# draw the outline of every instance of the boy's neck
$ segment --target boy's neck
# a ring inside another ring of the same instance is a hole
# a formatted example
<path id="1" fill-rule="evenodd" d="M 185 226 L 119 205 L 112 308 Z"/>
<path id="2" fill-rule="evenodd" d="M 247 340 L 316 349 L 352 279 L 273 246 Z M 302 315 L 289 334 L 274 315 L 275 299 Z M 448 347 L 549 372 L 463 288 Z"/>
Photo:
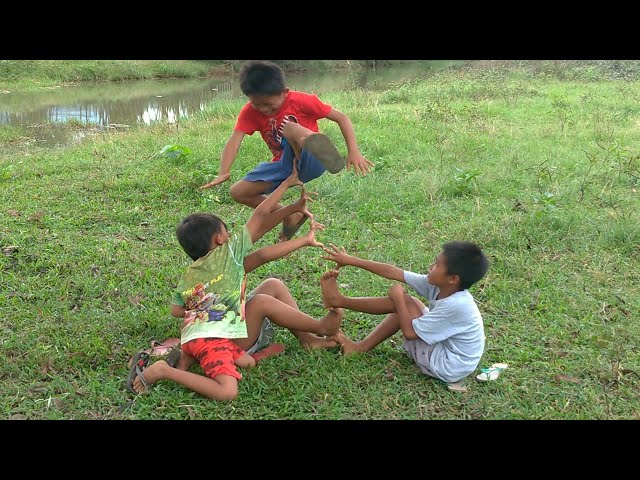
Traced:
<path id="1" fill-rule="evenodd" d="M 446 285 L 442 287 L 435 285 L 439 288 L 439 292 L 436 298 L 436 300 L 441 300 L 450 296 L 454 294 L 459 291 L 459 286 L 457 285 Z"/>

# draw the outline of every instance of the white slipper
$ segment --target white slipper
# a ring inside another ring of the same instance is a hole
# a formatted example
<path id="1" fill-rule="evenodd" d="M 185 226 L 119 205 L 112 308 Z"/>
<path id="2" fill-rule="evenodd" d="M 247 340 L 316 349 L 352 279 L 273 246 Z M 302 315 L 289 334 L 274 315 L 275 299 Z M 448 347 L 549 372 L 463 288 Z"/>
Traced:
<path id="1" fill-rule="evenodd" d="M 504 363 L 496 363 L 487 368 L 482 368 L 480 374 L 476 376 L 477 380 L 485 382 L 486 381 L 493 381 L 497 379 L 504 370 L 508 368 L 508 364 Z"/>

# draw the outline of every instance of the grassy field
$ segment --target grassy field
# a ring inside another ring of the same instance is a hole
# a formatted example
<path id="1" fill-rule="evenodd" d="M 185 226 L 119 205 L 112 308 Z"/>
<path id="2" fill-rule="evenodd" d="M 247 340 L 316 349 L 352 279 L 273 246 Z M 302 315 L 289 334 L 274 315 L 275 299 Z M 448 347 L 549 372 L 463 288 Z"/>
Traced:
<path id="1" fill-rule="evenodd" d="M 154 340 L 179 335 L 178 321 L 169 315 L 170 293 L 189 261 L 175 239 L 174 228 L 183 216 L 202 210 L 220 214 L 231 227 L 240 228 L 252 212 L 229 199 L 229 182 L 216 190 L 200 191 L 196 188 L 217 173 L 219 156 L 243 101 L 229 100 L 211 104 L 204 113 L 175 125 L 161 124 L 91 137 L 83 145 L 61 150 L 37 149 L 24 140 L 26 132 L 0 129 L 0 247 L 0 343 L 0 418 L 62 419 L 640 419 L 640 328 L 634 320 L 640 310 L 640 147 L 640 86 L 633 61 L 624 65 L 480 62 L 465 68 L 441 72 L 424 81 L 395 85 L 382 92 L 355 90 L 321 95 L 323 100 L 351 116 L 364 155 L 377 164 L 374 173 L 360 178 L 349 172 L 324 176 L 309 185 L 320 196 L 311 209 L 327 227 L 318 239 L 340 245 L 357 255 L 423 273 L 444 242 L 460 238 L 480 243 L 493 262 L 486 278 L 471 288 L 483 314 L 487 343 L 480 367 L 503 361 L 510 365 L 496 382 L 480 383 L 470 376 L 466 394 L 451 393 L 442 382 L 424 377 L 401 350 L 401 336 L 395 336 L 368 354 L 345 357 L 330 351 L 303 351 L 289 332 L 279 329 L 277 339 L 287 345 L 286 353 L 245 372 L 238 399 L 230 403 L 212 402 L 170 382 L 156 383 L 151 394 L 134 397 L 125 391 L 128 357 Z M 249 288 L 271 275 L 286 281 L 302 310 L 316 317 L 323 315 L 318 277 L 330 266 L 316 249 L 304 249 L 249 274 Z M 338 280 L 344 293 L 359 296 L 383 295 L 391 282 L 347 266 Z M 235 181 L 270 155 L 256 134 L 245 140 L 231 173 Z M 342 329 L 351 337 L 362 338 L 382 317 L 347 311 Z M 157 154 L 168 143 L 187 146 L 192 153 L 180 162 Z M 338 127 L 323 120 L 319 125 L 345 151 Z M 257 246 L 275 241 L 277 231 L 268 234 Z"/>

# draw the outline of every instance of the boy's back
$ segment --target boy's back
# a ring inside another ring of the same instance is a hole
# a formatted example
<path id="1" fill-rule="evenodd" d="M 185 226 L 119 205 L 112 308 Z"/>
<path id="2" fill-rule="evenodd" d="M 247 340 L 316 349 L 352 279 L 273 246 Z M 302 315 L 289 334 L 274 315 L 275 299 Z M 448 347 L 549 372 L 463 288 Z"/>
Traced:
<path id="1" fill-rule="evenodd" d="M 181 342 L 185 343 L 195 338 L 215 337 L 220 338 L 242 338 L 247 336 L 246 324 L 242 320 L 240 309 L 245 287 L 244 282 L 245 273 L 243 263 L 244 258 L 253 245 L 248 229 L 244 226 L 239 234 L 230 235 L 229 240 L 193 262 L 184 273 L 175 291 L 173 303 L 180 306 L 185 306 L 188 311 L 197 311 L 194 321 L 183 329 Z"/>

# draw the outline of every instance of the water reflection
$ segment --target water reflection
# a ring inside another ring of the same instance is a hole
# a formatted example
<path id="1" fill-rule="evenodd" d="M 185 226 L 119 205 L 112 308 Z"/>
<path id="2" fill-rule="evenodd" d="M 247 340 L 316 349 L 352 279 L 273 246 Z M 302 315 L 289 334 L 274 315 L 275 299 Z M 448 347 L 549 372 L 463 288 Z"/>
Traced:
<path id="1" fill-rule="evenodd" d="M 34 130 L 38 144 L 49 146 L 58 146 L 80 141 L 92 130 L 73 130 L 69 124 L 75 123 L 93 127 L 94 132 L 108 128 L 123 128 L 134 123 L 176 122 L 182 117 L 187 117 L 205 109 L 208 103 L 224 98 L 242 97 L 238 79 L 224 79 L 156 80 L 99 83 L 51 89 L 36 92 L 0 94 L 0 125 L 15 125 L 26 126 Z M 287 85 L 293 89 L 319 94 L 327 91 L 360 88 L 372 89 L 381 88 L 390 83 L 417 77 L 459 62 L 438 62 L 404 65 L 372 70 L 318 72 L 287 76 Z"/>

